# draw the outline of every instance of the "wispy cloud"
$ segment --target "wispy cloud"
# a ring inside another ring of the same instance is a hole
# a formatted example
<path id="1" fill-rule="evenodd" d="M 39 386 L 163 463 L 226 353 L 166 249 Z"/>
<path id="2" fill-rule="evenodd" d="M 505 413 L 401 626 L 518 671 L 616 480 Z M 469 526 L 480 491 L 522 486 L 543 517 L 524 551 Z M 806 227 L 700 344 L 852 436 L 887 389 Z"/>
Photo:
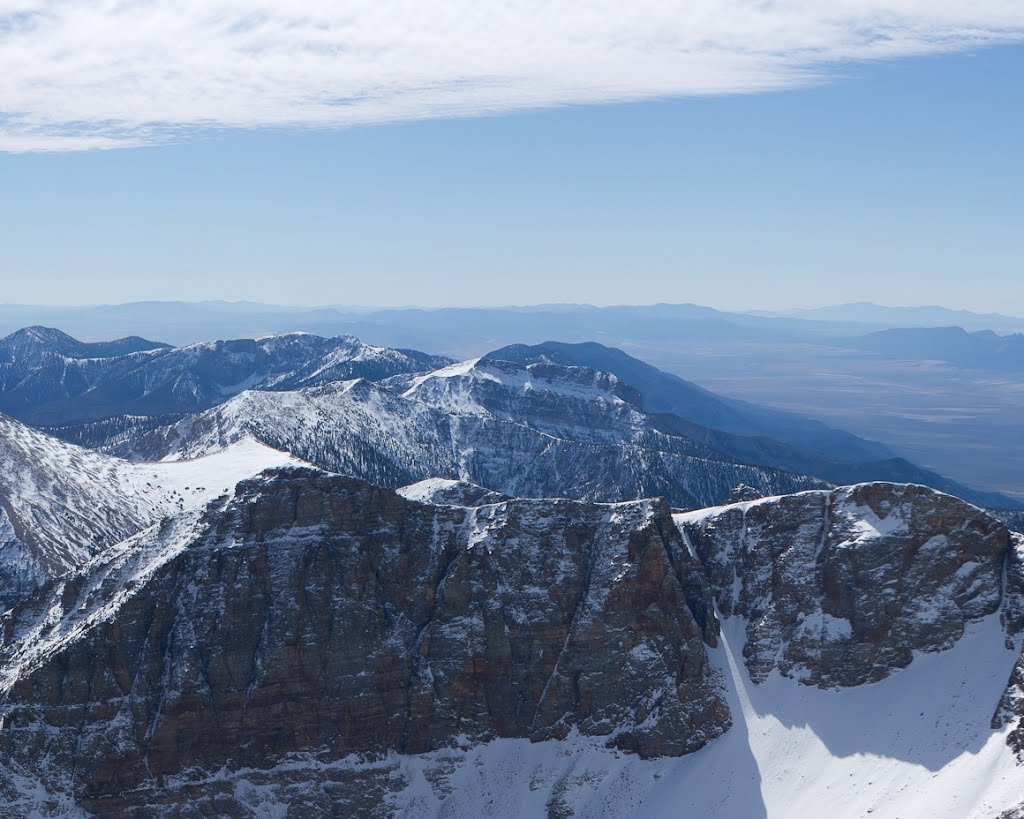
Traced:
<path id="1" fill-rule="evenodd" d="M 192 0 L 0 0 L 0 151 L 63 151 L 156 143 L 180 137 L 193 129 L 275 126 L 337 127 L 360 123 L 482 114 L 553 105 L 773 90 L 815 81 L 835 63 L 917 55 L 1024 39 L 1024 3 L 1016 0 L 581 0 L 357 0 L 347 2 Z"/>

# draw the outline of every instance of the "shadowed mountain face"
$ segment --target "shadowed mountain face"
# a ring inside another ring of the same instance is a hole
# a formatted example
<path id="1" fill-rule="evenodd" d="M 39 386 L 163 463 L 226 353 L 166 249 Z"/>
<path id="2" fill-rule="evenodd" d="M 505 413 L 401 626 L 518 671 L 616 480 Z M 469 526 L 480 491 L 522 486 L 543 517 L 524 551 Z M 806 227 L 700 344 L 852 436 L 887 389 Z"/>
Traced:
<path id="1" fill-rule="evenodd" d="M 366 345 L 349 336 L 330 338 L 296 334 L 262 339 L 208 342 L 177 348 L 132 338 L 106 343 L 84 344 L 57 330 L 33 326 L 0 340 L 0 410 L 33 424 L 56 426 L 123 415 L 159 415 L 200 411 L 215 405 L 246 389 L 290 389 L 358 377 L 374 380 L 406 372 L 416 372 L 446 365 L 450 360 L 413 351 L 403 351 Z"/>
<path id="2" fill-rule="evenodd" d="M 642 396 L 645 410 L 652 413 L 666 413 L 714 430 L 748 438 L 767 438 L 809 451 L 827 452 L 834 462 L 863 462 L 891 457 L 893 453 L 881 444 L 861 439 L 808 418 L 719 396 L 679 377 L 658 369 L 617 349 L 592 342 L 574 344 L 554 342 L 532 345 L 511 345 L 486 354 L 485 359 L 504 360 L 527 364 L 547 361 L 568 366 L 583 366 L 612 373 L 638 390 Z"/>
<path id="3" fill-rule="evenodd" d="M 678 802 L 657 794 L 663 772 L 693 780 L 721 742 L 730 752 L 722 803 L 763 817 L 757 761 L 739 753 L 759 709 L 821 732 L 841 702 L 820 700 L 835 686 L 885 685 L 934 655 L 953 654 L 973 623 L 992 621 L 984 649 L 1005 655 L 1005 676 L 1014 662 L 1002 641 L 1015 642 L 1024 609 L 1019 554 L 1004 527 L 972 506 L 922 487 L 877 484 L 763 500 L 675 516 L 660 500 L 604 505 L 562 500 L 505 500 L 476 507 L 422 504 L 354 479 L 286 468 L 245 481 L 202 511 L 183 513 L 105 552 L 75 573 L 54 581 L 0 618 L 0 793 L 15 813 L 122 816 L 247 815 L 284 804 L 296 815 L 378 816 L 417 809 L 439 817 L 455 811 L 463 775 L 493 778 L 491 799 L 515 801 L 538 789 L 546 806 L 565 804 L 611 777 L 639 814 L 677 816 Z M 484 761 L 472 771 L 472 749 L 519 738 L 551 747 L 551 766 L 584 748 L 612 750 L 587 769 L 547 779 L 544 766 L 519 787 Z M 1007 761 L 1011 751 L 987 724 L 964 755 L 946 739 L 906 757 L 937 772 L 995 736 Z M 1002 701 L 983 705 L 1006 728 L 1020 724 L 1016 675 Z M 888 723 L 930 708 L 929 691 L 885 703 Z M 864 760 L 880 734 L 822 735 Z M 644 758 L 682 757 L 675 768 L 617 761 L 624 753 Z M 813 709 L 792 711 L 797 689 L 814 689 Z M 746 648 L 723 641 L 745 626 Z M 974 667 L 954 659 L 964 684 Z"/>
<path id="4" fill-rule="evenodd" d="M 719 397 L 689 382 L 651 366 L 619 350 L 594 343 L 572 344 L 550 342 L 537 345 L 515 345 L 491 352 L 484 359 L 516 361 L 523 364 L 549 362 L 572 366 L 584 366 L 610 372 L 639 391 L 645 411 L 656 415 L 655 423 L 665 432 L 683 435 L 708 445 L 738 461 L 817 476 L 837 485 L 874 481 L 918 483 L 991 507 L 1009 506 L 1015 502 L 998 493 L 977 491 L 895 456 L 887 448 L 798 415 L 763 408 L 740 401 Z"/>

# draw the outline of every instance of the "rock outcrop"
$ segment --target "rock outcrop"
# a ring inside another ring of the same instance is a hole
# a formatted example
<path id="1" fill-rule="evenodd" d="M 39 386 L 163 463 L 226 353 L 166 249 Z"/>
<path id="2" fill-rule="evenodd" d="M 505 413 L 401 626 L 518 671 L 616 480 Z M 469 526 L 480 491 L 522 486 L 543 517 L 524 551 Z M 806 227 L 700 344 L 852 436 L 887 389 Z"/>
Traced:
<path id="1" fill-rule="evenodd" d="M 472 507 L 498 503 L 510 500 L 508 496 L 468 482 L 447 479 L 431 478 L 397 489 L 398 494 L 409 500 L 436 505 L 447 505 Z"/>
<path id="2" fill-rule="evenodd" d="M 1001 520 L 1013 531 L 1019 533 L 1024 534 L 1024 511 L 1014 510 L 989 510 L 991 514 Z"/>
<path id="3" fill-rule="evenodd" d="M 572 501 L 517 500 L 475 508 L 424 505 L 354 479 L 295 468 L 244 482 L 202 513 L 186 513 L 102 553 L 80 571 L 52 583 L 0 620 L 0 791 L 12 805 L 46 792 L 51 811 L 70 805 L 107 815 L 150 815 L 187 797 L 196 815 L 250 815 L 226 782 L 230 771 L 263 770 L 301 756 L 323 767 L 354 754 L 414 753 L 497 737 L 562 738 L 572 732 L 605 737 L 609 746 L 646 756 L 686 754 L 724 733 L 731 723 L 719 674 L 710 666 L 704 644 L 716 644 L 718 629 L 708 586 L 661 500 L 602 506 Z M 364 803 L 341 813 L 370 813 L 380 781 L 317 792 L 333 810 L 357 796 Z"/>
<path id="4" fill-rule="evenodd" d="M 879 680 L 910 663 L 914 652 L 946 650 L 962 636 L 966 623 L 999 611 L 1010 534 L 1004 525 L 981 510 L 955 498 L 917 485 L 873 483 L 822 492 L 814 491 L 677 515 L 677 521 L 704 566 L 722 615 L 746 618 L 745 662 L 753 680 L 762 682 L 773 670 L 821 687 L 852 686 Z"/>
<path id="5" fill-rule="evenodd" d="M 745 484 L 740 484 L 732 489 L 726 501 L 726 504 L 733 504 L 758 500 L 764 497 L 764 494 L 758 490 Z"/>
<path id="6" fill-rule="evenodd" d="M 1014 638 L 1024 633 L 1024 536 L 1015 532 L 1011 536 L 1011 545 L 1007 557 L 1003 607 L 1001 617 L 1006 630 L 1008 647 L 1015 644 Z M 1005 691 L 993 718 L 992 726 L 995 730 L 1012 726 L 1007 742 L 1024 764 L 1024 649 L 1015 664 Z"/>

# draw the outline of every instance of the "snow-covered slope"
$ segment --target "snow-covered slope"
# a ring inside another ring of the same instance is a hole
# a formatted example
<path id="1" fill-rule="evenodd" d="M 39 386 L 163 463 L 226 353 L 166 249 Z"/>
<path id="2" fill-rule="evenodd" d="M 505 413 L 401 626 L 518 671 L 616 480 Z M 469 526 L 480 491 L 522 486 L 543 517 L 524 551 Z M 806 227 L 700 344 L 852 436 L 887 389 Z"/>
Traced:
<path id="1" fill-rule="evenodd" d="M 440 478 L 429 478 L 396 490 L 400 496 L 416 502 L 437 505 L 449 505 L 470 507 L 502 502 L 510 498 L 501 494 L 467 482 Z"/>
<path id="2" fill-rule="evenodd" d="M 692 755 L 674 759 L 644 760 L 607 749 L 599 740 L 576 736 L 561 742 L 536 743 L 507 739 L 415 757 L 396 757 L 375 765 L 347 762 L 339 770 L 386 772 L 404 785 L 386 801 L 405 817 L 471 817 L 484 805 L 493 819 L 545 819 L 551 815 L 611 819 L 627 816 L 673 819 L 680 817 L 725 817 L 729 819 L 863 819 L 991 819 L 1024 800 L 1024 773 L 1006 742 L 1006 731 L 991 729 L 991 702 L 997 700 L 1016 655 L 1006 648 L 996 615 L 973 625 L 963 639 L 949 651 L 917 657 L 911 666 L 883 682 L 835 691 L 803 686 L 776 674 L 761 684 L 753 684 L 743 665 L 744 623 L 740 617 L 725 621 L 722 645 L 708 653 L 728 679 L 727 696 L 735 724 L 725 735 Z M 251 804 L 283 805 L 271 770 L 245 779 Z"/>
<path id="3" fill-rule="evenodd" d="M 67 444 L 0 414 L 0 608 L 5 608 L 47 579 L 82 564 L 99 551 L 173 513 L 202 506 L 244 478 L 276 466 L 298 462 L 293 457 L 247 437 L 240 437 L 227 447 L 205 458 L 153 464 L 127 461 Z"/>
<path id="4" fill-rule="evenodd" d="M 635 392 L 611 375 L 579 367 L 470 361 L 422 375 L 398 376 L 377 384 L 360 380 L 292 392 L 246 392 L 218 407 L 165 428 L 138 435 L 111 450 L 119 455 L 148 459 L 193 457 L 214 451 L 248 434 L 326 469 L 394 487 L 433 477 L 465 481 L 515 497 L 576 497 L 607 502 L 663 495 L 678 507 L 693 508 L 723 501 L 737 484 L 746 483 L 769 495 L 827 485 L 813 478 L 735 462 L 705 444 L 660 431 L 640 409 Z"/>

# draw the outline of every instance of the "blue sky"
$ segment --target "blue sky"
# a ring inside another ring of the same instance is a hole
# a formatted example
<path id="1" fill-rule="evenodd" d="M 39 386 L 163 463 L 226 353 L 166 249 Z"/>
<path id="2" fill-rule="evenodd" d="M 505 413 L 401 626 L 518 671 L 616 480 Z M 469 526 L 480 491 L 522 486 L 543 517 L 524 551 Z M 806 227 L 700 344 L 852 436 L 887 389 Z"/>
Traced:
<path id="1" fill-rule="evenodd" d="M 696 302 L 726 308 L 775 308 L 867 300 L 893 304 L 929 303 L 1024 315 L 1024 46 L 1008 44 L 952 54 L 839 64 L 829 69 L 830 79 L 785 90 L 628 103 L 573 105 L 535 111 L 360 125 L 344 128 L 189 128 L 169 143 L 113 150 L 0 153 L 0 267 L 4 302 L 77 304 L 155 299 L 243 299 L 290 304 L 435 305 Z"/>

